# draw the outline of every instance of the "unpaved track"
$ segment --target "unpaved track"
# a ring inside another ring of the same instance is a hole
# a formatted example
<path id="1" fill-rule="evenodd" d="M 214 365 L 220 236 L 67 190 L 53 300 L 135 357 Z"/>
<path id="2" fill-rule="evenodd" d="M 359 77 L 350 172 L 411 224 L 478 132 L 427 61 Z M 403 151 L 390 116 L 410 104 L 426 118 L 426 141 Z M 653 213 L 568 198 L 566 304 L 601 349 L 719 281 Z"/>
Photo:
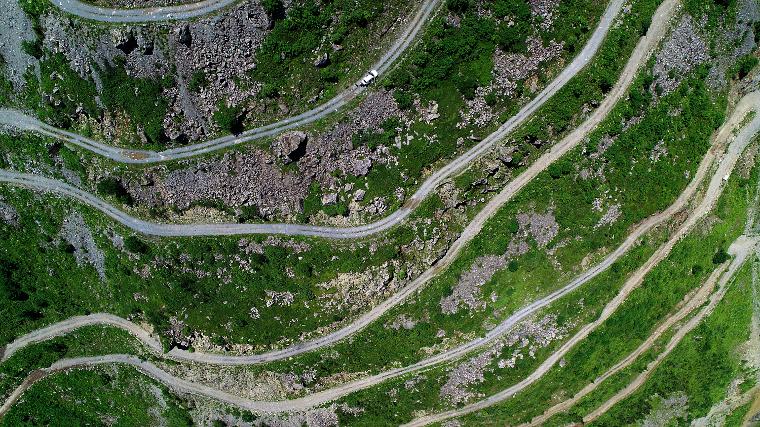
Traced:
<path id="1" fill-rule="evenodd" d="M 410 198 L 405 205 L 388 216 L 370 224 L 346 228 L 277 223 L 255 224 L 224 223 L 220 224 L 169 224 L 149 222 L 133 217 L 109 204 L 96 196 L 60 181 L 29 174 L 0 170 L 0 181 L 44 191 L 54 192 L 74 198 L 99 210 L 113 219 L 134 230 L 145 234 L 161 236 L 194 236 L 256 234 L 277 234 L 311 236 L 341 239 L 366 237 L 386 230 L 405 220 L 416 206 L 420 203 L 445 180 L 476 159 L 528 118 L 585 66 L 597 51 L 625 0 L 611 0 L 597 28 L 581 53 L 535 98 L 496 131 L 462 155 L 431 175 Z M 515 192 L 562 154 L 572 148 L 572 144 L 558 145 L 541 157 L 514 181 L 507 184 L 506 190 Z M 19 124 L 31 130 L 34 126 L 26 127 L 24 118 L 12 116 L 5 118 L 12 124 Z M 213 141 L 203 144 L 201 150 L 208 151 L 225 145 Z M 81 141 L 81 137 L 74 135 L 69 142 Z M 164 151 L 163 158 L 174 155 Z M 0 110 L 0 123 L 4 116 Z"/>
<path id="2" fill-rule="evenodd" d="M 628 397 L 640 387 L 688 333 L 692 331 L 699 323 L 713 311 L 715 307 L 725 294 L 728 288 L 727 284 L 749 255 L 757 251 L 758 237 L 749 238 L 743 235 L 732 246 L 734 258 L 727 272 L 722 276 L 718 291 L 710 299 L 709 303 L 705 306 L 694 316 L 687 321 L 684 326 L 678 329 L 665 348 L 654 361 L 647 365 L 646 369 L 624 388 L 592 412 L 583 417 L 583 423 L 590 423 L 606 412 L 617 403 Z"/>
<path id="3" fill-rule="evenodd" d="M 362 87 L 351 87 L 324 104 L 310 111 L 259 128 L 248 130 L 237 136 L 231 135 L 199 143 L 158 152 L 118 148 L 74 133 L 53 127 L 14 109 L 0 109 L 0 124 L 23 130 L 33 131 L 62 140 L 118 162 L 131 163 L 151 163 L 175 160 L 207 153 L 265 137 L 272 136 L 286 130 L 312 123 L 336 111 L 366 89 Z M 449 164 L 439 175 L 448 176 L 484 152 L 528 118 L 584 67 L 595 54 L 609 30 L 614 19 L 622 7 L 624 0 L 611 0 L 596 29 L 578 56 L 543 90 L 514 116 L 512 117 L 495 132 Z M 425 0 L 415 18 L 411 20 L 404 34 L 373 68 L 381 73 L 388 70 L 393 63 L 414 40 L 416 35 L 441 0 Z"/>
<path id="4" fill-rule="evenodd" d="M 215 12 L 234 3 L 239 0 L 207 0 L 191 3 L 160 7 L 138 8 L 131 9 L 102 7 L 76 0 L 51 0 L 52 4 L 67 13 L 83 18 L 102 22 L 115 23 L 135 23 L 180 20 L 194 18 Z"/>
<path id="5" fill-rule="evenodd" d="M 622 7 L 624 0 L 611 0 L 598 26 L 580 54 L 535 98 L 497 130 L 475 146 L 427 178 L 405 204 L 388 216 L 370 224 L 346 228 L 277 223 L 259 224 L 220 223 L 214 224 L 168 224 L 145 221 L 131 216 L 92 194 L 60 181 L 29 174 L 0 170 L 0 181 L 39 190 L 53 192 L 74 198 L 99 210 L 113 219 L 134 230 L 144 234 L 160 236 L 195 236 L 253 234 L 274 234 L 312 236 L 339 239 L 362 238 L 382 232 L 404 221 L 419 204 L 442 183 L 483 154 L 528 118 L 584 67 L 595 54 Z M 564 146 L 560 144 L 541 157 L 514 181 L 507 184 L 505 191 L 514 193 L 563 153 L 572 148 L 570 144 Z M 196 154 L 209 151 L 242 142 L 244 138 L 229 137 L 196 145 L 194 149 L 187 147 L 153 154 L 164 159 Z M 0 121 L 18 125 L 27 130 L 39 130 L 38 124 L 33 124 L 11 112 L 0 110 Z M 96 141 L 85 142 L 82 137 L 68 133 L 64 140 L 82 146 L 88 146 Z M 119 150 L 109 147 L 124 158 L 131 158 Z M 108 150 L 107 146 L 100 145 L 97 150 Z M 276 133 L 285 128 L 265 132 Z"/>
<path id="6" fill-rule="evenodd" d="M 760 114 L 756 114 L 754 118 L 740 130 L 719 161 L 702 200 L 676 232 L 628 279 L 619 292 L 605 307 L 599 317 L 594 321 L 586 325 L 575 335 L 544 361 L 537 369 L 524 379 L 516 384 L 482 400 L 458 409 L 421 417 L 405 425 L 408 426 L 421 426 L 468 414 L 492 406 L 510 398 L 539 379 L 578 343 L 585 339 L 593 330 L 609 318 L 626 299 L 631 292 L 641 284 L 648 273 L 667 256 L 678 241 L 688 233 L 698 221 L 708 213 L 722 192 L 723 186 L 723 178 L 732 171 L 740 155 L 760 129 Z M 756 91 L 743 97 L 731 116 L 717 134 L 717 138 L 730 138 L 735 126 L 743 121 L 749 111 L 757 111 L 760 106 L 760 92 Z"/>
<path id="7" fill-rule="evenodd" d="M 525 427 L 542 425 L 555 415 L 568 410 L 575 405 L 583 398 L 595 390 L 605 380 L 631 365 L 640 355 L 649 350 L 652 346 L 662 335 L 666 331 L 676 323 L 681 321 L 684 317 L 703 304 L 707 298 L 712 293 L 715 284 L 728 265 L 724 264 L 713 272 L 695 294 L 687 296 L 684 306 L 674 314 L 661 323 L 657 328 L 638 348 L 586 386 L 570 398 L 552 407 L 541 415 L 534 418 L 528 423 L 521 425 Z"/>
<path id="8" fill-rule="evenodd" d="M 78 359 L 71 361 L 61 361 L 50 369 L 67 369 L 79 366 L 106 363 L 127 363 L 136 367 L 147 374 L 166 383 L 175 389 L 205 395 L 248 409 L 263 412 L 275 412 L 299 410 L 330 400 L 345 394 L 337 388 L 327 392 L 337 394 L 330 397 L 325 394 L 317 394 L 303 398 L 289 401 L 269 402 L 256 402 L 234 396 L 227 393 L 204 386 L 200 386 L 178 379 L 150 364 L 122 355 L 112 355 L 92 358 Z M 615 298 L 616 304 L 609 304 L 603 312 L 602 317 L 594 323 L 598 324 L 611 315 L 615 308 L 621 304 L 627 294 L 643 280 L 643 276 L 664 257 L 675 242 L 705 213 L 712 204 L 710 197 L 706 197 L 670 242 L 658 250 L 659 257 L 653 256 L 648 262 L 644 271 L 640 271 L 626 283 L 627 292 L 623 292 Z M 760 123 L 760 119 L 753 121 L 741 131 L 729 148 L 728 153 L 741 153 L 739 146 L 745 146 Z M 729 125 L 735 122 L 738 115 L 740 120 L 749 109 L 746 105 L 755 98 L 751 95 L 744 98 L 737 108 L 735 112 L 717 135 L 730 135 Z M 723 165 L 728 164 L 734 165 L 739 154 L 734 156 L 728 155 L 724 156 L 716 174 L 710 184 L 717 178 L 720 184 L 724 171 Z M 699 168 L 703 173 L 709 163 L 705 160 Z M 586 335 L 596 326 L 584 328 Z M 445 419 L 452 415 L 442 414 L 439 419 Z M 714 193 L 716 198 L 720 191 L 720 185 Z M 552 364 L 560 357 L 554 354 Z M 573 345 L 569 342 L 563 348 L 569 348 Z M 707 210 L 701 209 L 707 204 Z M 577 334 L 573 339 L 579 340 Z M 416 420 L 424 423 L 425 420 Z M 708 195 L 712 193 L 708 189 Z"/>
<path id="9" fill-rule="evenodd" d="M 366 87 L 358 87 L 353 85 L 328 101 L 306 112 L 261 127 L 248 130 L 238 135 L 229 135 L 204 142 L 166 150 L 160 152 L 119 148 L 50 125 L 14 109 L 0 108 L 0 125 L 21 130 L 34 132 L 60 140 L 121 163 L 146 164 L 180 159 L 208 153 L 262 138 L 275 135 L 287 130 L 315 122 L 339 110 L 365 91 Z M 401 35 L 372 68 L 382 74 L 390 69 L 406 49 L 412 45 L 417 35 L 430 18 L 441 0 L 423 0 L 416 15 L 407 23 Z"/>
<path id="10" fill-rule="evenodd" d="M 308 400 L 314 396 L 288 401 L 277 401 L 273 402 L 253 401 L 216 389 L 177 378 L 150 363 L 128 355 L 107 355 L 101 356 L 59 360 L 49 368 L 36 371 L 26 379 L 12 394 L 0 409 L 0 417 L 7 411 L 34 382 L 50 374 L 77 368 L 105 364 L 128 364 L 177 391 L 200 395 L 211 398 L 252 411 L 268 413 L 296 411 L 309 408 L 313 404 L 324 403 L 323 398 L 316 402 Z M 704 216 L 720 194 L 721 187 L 717 187 L 717 192 L 707 192 L 704 198 L 672 238 L 655 253 L 626 283 L 623 289 L 603 311 L 599 319 L 585 327 L 542 364 L 540 368 L 520 383 L 494 396 L 456 411 L 451 411 L 418 419 L 407 425 L 423 425 L 472 412 L 492 405 L 508 398 L 539 378 L 571 348 L 611 315 L 622 303 L 630 292 L 642 282 L 645 275 L 664 258 L 675 243 L 688 232 L 699 219 Z M 730 156 L 732 152 L 741 152 L 740 147 L 745 146 L 754 134 L 749 130 L 760 128 L 760 118 L 756 118 L 740 132 L 728 150 L 711 181 L 722 181 L 725 163 L 736 164 L 736 156 Z M 751 251 L 755 249 L 760 239 L 742 237 L 735 242 L 728 251 L 735 257 L 729 269 L 729 274 L 724 275 L 724 282 L 729 279 Z M 726 135 L 730 133 L 729 124 L 738 122 L 734 119 L 745 114 L 739 114 L 748 98 L 746 96 L 718 135 Z M 695 296 L 696 300 L 704 292 L 700 292 Z M 725 287 L 722 283 L 721 290 L 725 293 Z"/>
<path id="11" fill-rule="evenodd" d="M 451 264 L 465 245 L 480 231 L 485 222 L 518 191 L 550 163 L 569 150 L 577 146 L 594 127 L 604 119 L 614 105 L 626 92 L 640 66 L 665 32 L 677 1 L 667 0 L 658 11 L 657 16 L 650 27 L 650 34 L 640 41 L 619 80 L 600 106 L 581 126 L 556 145 L 549 153 L 544 165 L 534 164 L 516 180 L 518 186 L 506 188 L 486 205 L 481 213 L 477 215 L 440 261 L 399 292 L 377 306 L 346 327 L 316 339 L 299 343 L 285 349 L 249 356 L 235 356 L 190 352 L 174 349 L 168 353 L 168 357 L 175 360 L 228 365 L 240 365 L 265 363 L 290 357 L 335 343 L 359 331 L 415 292 Z M 452 360 L 474 349 L 489 343 L 523 319 L 572 291 L 605 270 L 634 244 L 639 237 L 680 209 L 690 197 L 698 182 L 704 174 L 706 167 L 701 167 L 693 182 L 675 204 L 665 211 L 651 217 L 638 226 L 619 247 L 599 264 L 590 269 L 562 288 L 522 308 L 484 336 L 476 340 L 415 364 L 349 383 L 338 388 L 329 390 L 320 395 L 322 399 L 331 399 L 394 377 L 423 369 L 446 360 Z M 27 345 L 61 335 L 86 325 L 105 324 L 125 329 L 155 349 L 156 340 L 148 336 L 139 326 L 113 315 L 100 313 L 77 317 L 52 325 L 19 338 L 6 347 L 2 360 L 6 360 L 19 349 Z"/>

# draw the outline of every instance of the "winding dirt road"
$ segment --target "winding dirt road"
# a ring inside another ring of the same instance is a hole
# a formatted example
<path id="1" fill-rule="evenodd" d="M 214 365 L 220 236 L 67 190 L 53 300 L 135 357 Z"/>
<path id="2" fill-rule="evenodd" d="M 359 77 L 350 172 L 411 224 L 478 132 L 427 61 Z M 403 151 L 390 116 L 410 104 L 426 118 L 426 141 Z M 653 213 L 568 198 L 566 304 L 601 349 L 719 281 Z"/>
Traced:
<path id="1" fill-rule="evenodd" d="M 229 135 L 204 142 L 166 150 L 160 152 L 119 148 L 47 124 L 18 110 L 7 108 L 0 108 L 0 125 L 20 130 L 34 132 L 57 139 L 121 163 L 144 164 L 175 160 L 204 154 L 262 138 L 275 135 L 287 130 L 315 122 L 339 110 L 365 91 L 366 87 L 353 85 L 325 103 L 298 115 L 257 128 L 245 131 L 238 135 Z M 417 35 L 427 22 L 440 3 L 440 0 L 423 0 L 416 15 L 407 24 L 401 35 L 391 47 L 372 67 L 381 74 L 390 69 L 407 48 L 413 44 Z M 70 0 L 57 0 L 65 3 Z"/>
<path id="2" fill-rule="evenodd" d="M 538 379 L 576 344 L 603 322 L 623 303 L 632 290 L 639 285 L 654 266 L 664 259 L 672 248 L 710 209 L 722 191 L 722 186 L 712 187 L 714 182 L 722 183 L 727 165 L 735 165 L 738 155 L 747 144 L 760 128 L 760 114 L 739 132 L 716 168 L 704 198 L 670 239 L 654 253 L 647 262 L 629 278 L 620 293 L 606 306 L 598 319 L 587 325 L 550 357 L 535 371 L 521 382 L 491 397 L 457 410 L 429 416 L 415 420 L 407 425 L 424 425 L 469 413 L 493 405 L 510 397 Z M 131 365 L 151 377 L 178 391 L 196 394 L 219 400 L 251 411 L 269 413 L 304 410 L 344 395 L 340 387 L 324 393 L 320 393 L 298 399 L 282 401 L 253 401 L 216 389 L 177 378 L 150 363 L 128 355 L 107 355 L 100 356 L 60 360 L 48 368 L 35 371 L 15 390 L 0 410 L 1 417 L 32 383 L 53 373 L 82 367 L 114 363 Z M 735 257 L 723 280 L 728 280 L 751 251 L 755 249 L 760 239 L 743 237 L 737 240 L 728 251 Z M 717 135 L 730 135 L 733 128 L 729 126 L 741 122 L 746 115 L 748 103 L 760 101 L 757 91 L 742 100 L 731 117 Z M 710 165 L 707 155 L 701 166 Z M 704 288 L 694 299 L 704 294 Z"/>
<path id="3" fill-rule="evenodd" d="M 725 177 L 732 171 L 740 155 L 760 129 L 760 114 L 755 114 L 754 118 L 736 134 L 734 139 L 718 162 L 703 198 L 686 220 L 665 244 L 661 245 L 655 252 L 625 283 L 618 294 L 607 304 L 598 318 L 585 326 L 540 365 L 537 369 L 524 379 L 516 384 L 482 400 L 457 409 L 421 417 L 404 426 L 421 426 L 468 414 L 492 406 L 510 398 L 538 380 L 578 343 L 585 339 L 590 333 L 610 317 L 627 298 L 629 294 L 642 283 L 647 274 L 667 256 L 675 245 L 692 229 L 694 225 L 710 211 L 722 192 Z M 731 138 L 736 125 L 743 122 L 748 112 L 760 110 L 760 90 L 745 96 L 736 107 L 732 115 L 717 133 L 715 138 Z"/>
<path id="4" fill-rule="evenodd" d="M 369 224 L 353 227 L 333 227 L 278 223 L 256 224 L 223 223 L 209 224 L 173 224 L 149 222 L 131 216 L 92 194 L 60 181 L 33 175 L 4 170 L 0 171 L 0 181 L 43 191 L 53 192 L 74 198 L 99 210 L 111 218 L 132 229 L 144 234 L 160 236 L 195 236 L 251 234 L 276 234 L 310 236 L 340 239 L 362 238 L 384 231 L 404 221 L 419 204 L 444 181 L 472 162 L 527 119 L 586 65 L 596 52 L 622 7 L 624 0 L 612 0 L 606 10 L 591 38 L 582 51 L 542 92 L 496 131 L 462 155 L 428 177 L 410 198 L 405 205 L 385 218 Z M 500 197 L 506 192 L 513 194 L 560 156 L 578 144 L 566 139 L 566 144 L 557 144 L 514 180 L 508 184 Z M 204 146 L 199 150 L 212 150 L 228 144 L 211 141 L 196 146 Z M 15 117 L 12 122 L 23 123 L 23 118 Z M 75 134 L 71 142 L 81 140 Z M 168 151 L 160 156 L 169 156 Z M 490 211 L 480 216 L 494 213 Z M 4 115 L 0 111 L 0 120 Z"/>
<path id="5" fill-rule="evenodd" d="M 312 123 L 341 108 L 367 88 L 361 87 L 352 87 L 316 108 L 298 115 L 259 128 L 248 130 L 237 136 L 230 135 L 200 143 L 166 150 L 160 152 L 122 149 L 67 131 L 53 127 L 14 109 L 0 109 L 0 124 L 19 129 L 37 132 L 80 147 L 118 162 L 129 163 L 152 163 L 180 159 L 207 153 L 280 133 L 286 130 Z M 487 150 L 528 118 L 583 68 L 596 53 L 625 0 L 611 0 L 596 29 L 578 56 L 542 91 L 515 115 L 502 125 L 499 129 L 434 175 L 447 177 Z M 372 67 L 380 73 L 388 70 L 394 62 L 414 40 L 416 35 L 441 0 L 425 0 L 416 16 L 409 24 L 405 33 L 383 57 Z M 432 180 L 428 185 L 437 186 L 441 179 Z"/>
<path id="6" fill-rule="evenodd" d="M 581 143 L 588 133 L 605 118 L 617 101 L 626 93 L 638 69 L 666 32 L 677 1 L 667 0 L 660 8 L 650 28 L 650 33 L 640 41 L 616 84 L 599 107 L 581 126 L 553 147 L 547 155 L 547 163 L 541 167 L 537 162 L 489 202 L 465 229 L 441 260 L 400 291 L 342 329 L 310 341 L 305 341 L 283 349 L 255 355 L 238 356 L 211 354 L 173 349 L 166 355 L 173 360 L 214 364 L 235 365 L 259 364 L 287 358 L 323 347 L 340 341 L 364 328 L 411 295 L 449 266 L 468 242 L 478 234 L 486 221 L 506 203 L 525 185 L 550 163 Z M 341 387 L 343 394 L 378 383 L 383 380 L 423 369 L 443 361 L 452 360 L 474 349 L 489 343 L 525 318 L 577 288 L 608 268 L 633 245 L 643 234 L 679 210 L 686 202 L 706 171 L 706 167 L 702 166 L 690 185 L 673 206 L 641 223 L 618 248 L 597 265 L 582 274 L 564 287 L 520 309 L 483 337 L 413 365 L 352 382 Z M 125 329 L 152 348 L 160 345 L 137 325 L 114 315 L 100 313 L 86 316 L 78 316 L 33 332 L 17 339 L 5 347 L 2 360 L 6 360 L 24 346 L 60 335 L 86 325 L 105 324 Z M 334 389 L 333 398 L 338 391 Z"/>
<path id="7" fill-rule="evenodd" d="M 77 0 L 51 0 L 52 4 L 65 12 L 79 17 L 96 21 L 112 23 L 139 23 L 190 19 L 215 12 L 238 1 L 239 0 L 205 0 L 197 2 L 169 6 L 142 8 L 116 8 L 102 7 Z"/>

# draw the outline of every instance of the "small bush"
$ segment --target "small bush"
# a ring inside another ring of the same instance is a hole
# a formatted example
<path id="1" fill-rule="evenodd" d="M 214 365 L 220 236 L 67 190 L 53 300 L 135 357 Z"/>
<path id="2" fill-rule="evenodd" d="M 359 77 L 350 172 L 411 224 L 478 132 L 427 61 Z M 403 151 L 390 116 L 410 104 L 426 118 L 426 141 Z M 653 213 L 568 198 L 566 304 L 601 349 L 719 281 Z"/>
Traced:
<path id="1" fill-rule="evenodd" d="M 146 243 L 136 236 L 129 236 L 124 239 L 124 247 L 130 252 L 138 254 L 145 254 L 149 252 L 150 248 Z"/>
<path id="2" fill-rule="evenodd" d="M 715 265 L 721 264 L 727 261 L 730 257 L 728 253 L 722 248 L 720 248 L 714 255 L 712 259 L 713 264 L 717 264 Z"/>
<path id="3" fill-rule="evenodd" d="M 98 182 L 97 187 L 98 192 L 115 198 L 122 203 L 128 205 L 133 205 L 133 200 L 130 194 L 126 190 L 122 184 L 117 178 L 112 177 L 108 177 Z"/>

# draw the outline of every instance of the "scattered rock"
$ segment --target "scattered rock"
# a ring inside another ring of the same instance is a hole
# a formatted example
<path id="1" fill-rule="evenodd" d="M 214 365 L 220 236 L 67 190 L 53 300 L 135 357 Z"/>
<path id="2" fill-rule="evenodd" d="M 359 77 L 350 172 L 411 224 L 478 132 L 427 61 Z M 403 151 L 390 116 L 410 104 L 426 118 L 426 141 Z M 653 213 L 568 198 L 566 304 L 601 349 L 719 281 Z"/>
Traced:
<path id="1" fill-rule="evenodd" d="M 407 315 L 402 313 L 396 317 L 393 321 L 386 324 L 385 327 L 389 329 L 398 330 L 402 329 L 409 330 L 413 329 L 417 325 L 417 321 Z"/>
<path id="2" fill-rule="evenodd" d="M 611 206 L 606 213 L 602 216 L 598 222 L 594 227 L 596 229 L 616 222 L 622 213 L 621 209 L 621 205 L 619 203 Z"/>
<path id="3" fill-rule="evenodd" d="M 18 1 L 14 0 L 0 0 L 0 7 L 3 12 L 0 16 L 0 50 L 4 62 L 3 71 L 18 92 L 25 86 L 24 74 L 31 68 L 35 73 L 39 75 L 39 65 L 38 60 L 25 52 L 24 43 L 33 43 L 36 37 L 32 22 L 22 9 Z"/>
<path id="4" fill-rule="evenodd" d="M 18 213 L 14 207 L 5 203 L 0 200 L 0 220 L 6 224 L 15 227 L 19 227 L 19 217 Z"/>
<path id="5" fill-rule="evenodd" d="M 459 405 L 481 395 L 469 390 L 469 386 L 485 381 L 484 373 L 499 369 L 514 368 L 518 360 L 528 357 L 535 358 L 535 352 L 539 349 L 547 346 L 554 341 L 565 337 L 572 324 L 560 326 L 557 323 L 557 315 L 551 314 L 543 317 L 538 320 L 527 320 L 520 323 L 503 338 L 486 351 L 469 359 L 450 370 L 446 383 L 441 387 L 440 394 L 441 398 L 454 405 Z M 493 363 L 502 353 L 506 348 L 512 348 L 514 352 L 506 359 L 499 360 L 494 367 Z"/>
<path id="6" fill-rule="evenodd" d="M 266 296 L 266 302 L 265 300 L 266 307 L 270 307 L 276 305 L 282 307 L 286 307 L 291 305 L 294 301 L 294 296 L 291 292 L 287 291 L 280 292 L 271 290 L 265 290 Z"/>
<path id="7" fill-rule="evenodd" d="M 313 65 L 318 68 L 323 68 L 330 64 L 330 59 L 329 54 L 330 53 L 326 52 L 321 55 L 315 60 Z"/>
<path id="8" fill-rule="evenodd" d="M 688 396 L 682 391 L 671 394 L 667 399 L 656 394 L 652 399 L 652 407 L 651 411 L 640 424 L 642 427 L 655 427 L 672 425 L 676 425 L 680 424 L 686 420 L 688 415 Z"/>
<path id="9" fill-rule="evenodd" d="M 288 216 L 302 210 L 301 204 L 308 192 L 310 182 L 291 173 L 282 172 L 277 166 L 267 162 L 268 155 L 258 149 L 247 152 L 227 152 L 220 159 L 199 161 L 193 166 L 172 171 L 161 177 L 162 171 L 161 167 L 147 170 L 145 174 L 150 176 L 150 185 L 141 185 L 142 177 L 133 179 L 126 183 L 127 190 L 135 201 L 149 207 L 175 207 L 184 211 L 201 202 L 217 201 L 229 207 L 256 206 L 260 215 L 264 218 L 269 218 L 276 214 Z"/>
<path id="10" fill-rule="evenodd" d="M 663 45 L 662 49 L 657 53 L 653 70 L 654 78 L 653 87 L 658 87 L 657 91 L 652 91 L 662 96 L 671 93 L 680 83 L 681 79 L 698 65 L 708 60 L 709 56 L 708 46 L 698 34 L 691 15 L 685 14 L 673 30 Z"/>
<path id="11" fill-rule="evenodd" d="M 91 231 L 80 214 L 76 211 L 64 219 L 60 232 L 60 236 L 69 244 L 78 265 L 89 264 L 93 266 L 102 280 L 105 280 L 105 255 L 98 247 Z"/>
<path id="12" fill-rule="evenodd" d="M 545 248 L 557 235 L 559 231 L 559 225 L 551 211 L 542 214 L 533 212 L 522 213 L 518 214 L 516 218 L 519 225 L 520 230 L 525 232 L 535 240 L 539 248 Z"/>
<path id="13" fill-rule="evenodd" d="M 323 206 L 335 205 L 337 202 L 338 197 L 337 193 L 327 193 L 322 195 L 321 200 Z"/>

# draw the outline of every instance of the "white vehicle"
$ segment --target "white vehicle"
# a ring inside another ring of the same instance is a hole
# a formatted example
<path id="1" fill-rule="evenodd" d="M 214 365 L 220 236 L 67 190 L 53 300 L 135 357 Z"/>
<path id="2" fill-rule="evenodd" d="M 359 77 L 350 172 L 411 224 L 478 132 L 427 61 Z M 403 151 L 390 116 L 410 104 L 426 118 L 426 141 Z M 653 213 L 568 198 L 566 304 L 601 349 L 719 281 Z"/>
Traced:
<path id="1" fill-rule="evenodd" d="M 359 86 L 367 86 L 373 82 L 378 75 L 378 71 L 374 69 L 371 69 L 359 82 Z"/>

